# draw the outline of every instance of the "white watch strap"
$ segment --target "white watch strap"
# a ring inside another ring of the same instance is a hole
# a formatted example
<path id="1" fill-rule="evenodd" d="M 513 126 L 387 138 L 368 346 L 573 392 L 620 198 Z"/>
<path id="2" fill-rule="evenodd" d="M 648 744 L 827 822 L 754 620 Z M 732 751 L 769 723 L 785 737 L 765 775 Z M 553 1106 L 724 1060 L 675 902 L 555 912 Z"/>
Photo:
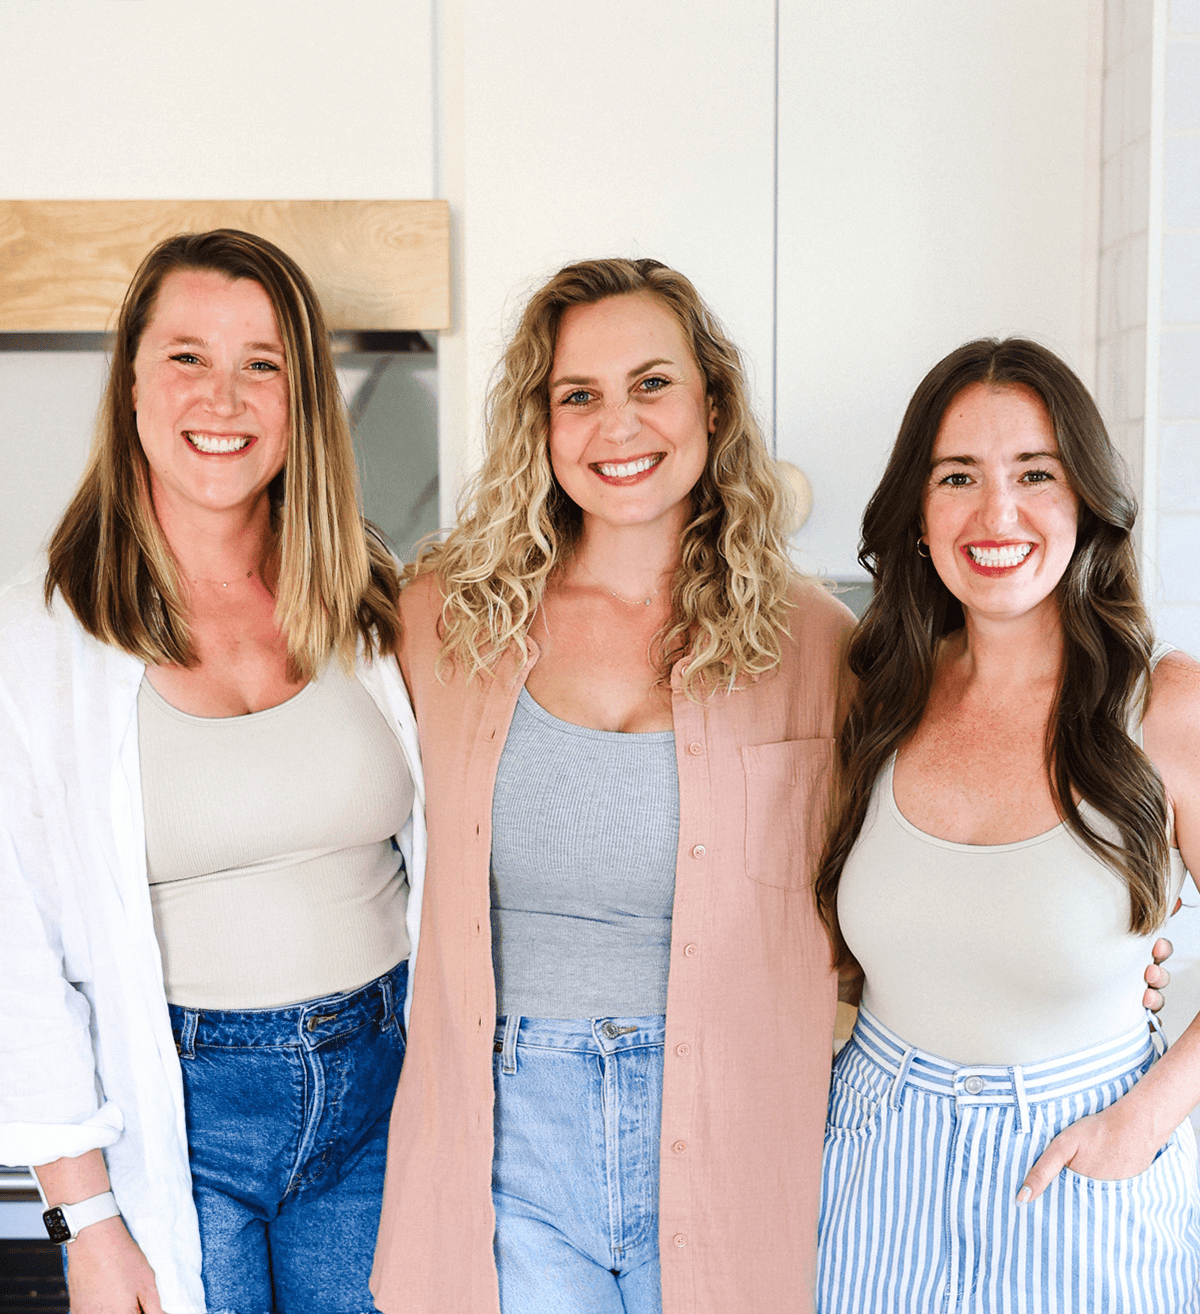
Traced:
<path id="1" fill-rule="evenodd" d="M 59 1206 L 74 1239 L 85 1227 L 118 1215 L 120 1211 L 111 1190 L 76 1203 Z"/>

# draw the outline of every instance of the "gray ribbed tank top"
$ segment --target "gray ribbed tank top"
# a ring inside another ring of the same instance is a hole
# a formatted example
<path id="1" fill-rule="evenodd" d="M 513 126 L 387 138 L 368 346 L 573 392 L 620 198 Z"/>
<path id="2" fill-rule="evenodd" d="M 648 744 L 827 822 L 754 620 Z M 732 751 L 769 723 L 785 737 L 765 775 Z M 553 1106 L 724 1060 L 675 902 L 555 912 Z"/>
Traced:
<path id="1" fill-rule="evenodd" d="M 679 821 L 679 792 L 673 732 L 628 734 L 581 727 L 552 716 L 522 688 L 498 769 L 493 798 L 491 873 L 492 930 L 498 1013 L 537 1017 L 574 1018 L 653 1015 L 665 1013 Z"/>

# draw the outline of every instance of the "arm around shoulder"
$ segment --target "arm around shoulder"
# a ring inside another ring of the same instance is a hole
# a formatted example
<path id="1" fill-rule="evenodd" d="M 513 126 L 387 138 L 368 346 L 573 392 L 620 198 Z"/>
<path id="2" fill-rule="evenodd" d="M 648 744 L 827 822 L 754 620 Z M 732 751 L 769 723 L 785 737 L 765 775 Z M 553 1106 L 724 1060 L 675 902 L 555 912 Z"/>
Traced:
<path id="1" fill-rule="evenodd" d="M 1166 655 L 1155 668 L 1150 704 L 1143 722 L 1144 749 L 1161 774 L 1175 817 L 1174 843 L 1180 850 L 1187 868 L 1195 875 L 1200 874 L 1200 661 L 1177 651 Z"/>

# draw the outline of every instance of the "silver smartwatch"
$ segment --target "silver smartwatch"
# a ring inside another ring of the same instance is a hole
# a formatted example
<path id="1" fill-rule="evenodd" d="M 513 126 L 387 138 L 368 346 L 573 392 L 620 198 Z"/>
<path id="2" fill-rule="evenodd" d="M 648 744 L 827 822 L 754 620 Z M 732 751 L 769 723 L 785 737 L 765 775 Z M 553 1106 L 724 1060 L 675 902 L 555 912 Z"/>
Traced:
<path id="1" fill-rule="evenodd" d="M 76 1239 L 81 1231 L 88 1226 L 118 1215 L 120 1211 L 111 1190 L 73 1204 L 61 1204 L 45 1210 L 42 1217 L 51 1241 L 57 1243 L 68 1243 Z"/>

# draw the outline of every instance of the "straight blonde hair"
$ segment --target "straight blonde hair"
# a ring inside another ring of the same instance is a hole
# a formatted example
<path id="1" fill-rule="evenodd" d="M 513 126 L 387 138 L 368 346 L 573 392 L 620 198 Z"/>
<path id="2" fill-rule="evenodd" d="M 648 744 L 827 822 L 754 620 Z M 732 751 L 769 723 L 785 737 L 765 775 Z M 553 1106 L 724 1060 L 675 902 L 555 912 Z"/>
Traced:
<path id="1" fill-rule="evenodd" d="M 44 595 L 48 606 L 57 590 L 88 633 L 151 664 L 194 665 L 187 610 L 176 561 L 152 507 L 148 466 L 138 436 L 133 402 L 134 360 L 164 278 L 177 270 L 210 271 L 259 283 L 271 301 L 284 348 L 289 389 L 289 441 L 286 465 L 268 489 L 280 558 L 275 617 L 288 645 L 289 664 L 297 678 L 312 678 L 334 652 L 348 665 L 361 638 L 367 651 L 393 652 L 398 638 L 396 565 L 379 534 L 361 518 L 352 441 L 320 305 L 307 277 L 283 251 L 261 237 L 229 228 L 168 238 L 149 253 L 134 276 L 119 313 L 109 376 L 84 476 L 51 540 Z"/>
<path id="2" fill-rule="evenodd" d="M 458 526 L 444 542 L 426 547 L 414 572 L 436 568 L 444 595 L 441 664 L 460 663 L 469 676 L 493 668 L 503 653 L 513 652 L 526 659 L 528 631 L 554 569 L 569 558 L 581 530 L 582 514 L 555 479 L 548 452 L 549 380 L 559 326 L 566 309 L 634 293 L 650 294 L 676 317 L 702 371 L 717 416 L 704 471 L 692 494 L 692 515 L 682 534 L 680 562 L 672 586 L 672 614 L 658 642 L 660 682 L 668 683 L 674 663 L 686 657 L 683 686 L 690 697 L 766 673 L 778 664 L 790 606 L 788 594 L 798 578 L 786 554 L 789 497 L 751 412 L 739 354 L 687 278 L 652 259 L 596 259 L 565 266 L 529 299 L 487 401 L 485 462 L 463 497 Z"/>

